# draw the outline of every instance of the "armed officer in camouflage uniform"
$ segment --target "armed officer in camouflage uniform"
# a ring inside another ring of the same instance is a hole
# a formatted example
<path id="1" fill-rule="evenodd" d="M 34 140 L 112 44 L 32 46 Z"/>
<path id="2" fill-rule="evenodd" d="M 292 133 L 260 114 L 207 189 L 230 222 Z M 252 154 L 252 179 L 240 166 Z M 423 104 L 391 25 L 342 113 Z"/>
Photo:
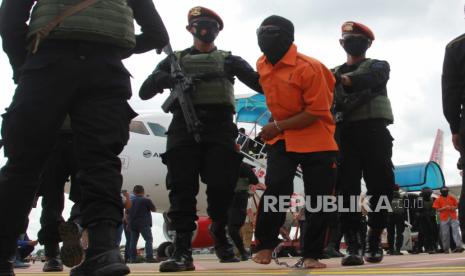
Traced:
<path id="1" fill-rule="evenodd" d="M 394 184 L 393 164 L 391 160 L 393 140 L 387 127 L 393 120 L 390 102 L 387 96 L 386 84 L 389 78 L 389 64 L 385 61 L 366 58 L 365 54 L 374 39 L 374 34 L 367 26 L 350 21 L 342 24 L 342 38 L 339 42 L 347 54 L 347 62 L 335 68 L 334 73 L 338 82 L 335 91 L 335 109 L 339 144 L 341 157 L 339 170 L 345 207 L 349 207 L 350 196 L 358 196 L 361 192 L 361 177 L 363 176 L 367 189 L 367 195 L 372 196 L 370 202 L 374 210 L 381 196 L 386 196 L 389 203 L 392 198 L 392 188 Z M 341 221 L 348 249 L 347 256 L 342 259 L 342 265 L 360 265 L 364 263 L 362 256 L 362 243 L 359 231 L 362 224 L 360 212 L 341 213 Z M 372 212 L 368 214 L 368 225 L 370 229 L 368 233 L 364 259 L 369 262 L 380 262 L 383 256 L 383 252 L 380 246 L 381 233 L 386 226 L 386 209 L 381 212 Z"/>
<path id="2" fill-rule="evenodd" d="M 452 141 L 455 149 L 460 152 L 461 159 L 465 161 L 465 120 L 463 119 L 465 115 L 463 106 L 465 102 L 465 34 L 462 35 L 452 40 L 446 47 L 442 75 L 442 86 L 443 112 L 449 124 L 452 135 Z M 462 189 L 460 195 L 458 210 L 458 216 L 460 224 L 461 232 L 465 233 L 465 180 L 462 176 Z M 465 234 L 463 234 L 462 239 L 465 243 Z"/>
<path id="3" fill-rule="evenodd" d="M 257 91 L 261 90 L 258 80 L 259 76 L 245 60 L 228 52 L 217 49 L 214 42 L 218 34 L 223 28 L 223 21 L 214 11 L 203 7 L 194 7 L 188 13 L 188 22 L 187 31 L 193 35 L 194 41 L 192 47 L 176 53 L 180 65 L 186 76 L 194 78 L 194 89 L 190 95 L 197 115 L 202 124 L 200 134 L 201 142 L 196 142 L 192 134 L 188 132 L 183 113 L 177 101 L 172 108 L 173 118 L 168 130 L 167 150 L 163 157 L 168 169 L 168 177 L 170 206 L 168 216 L 176 232 L 174 244 L 175 250 L 172 257 L 160 265 L 160 271 L 166 272 L 194 270 L 191 246 L 192 233 L 196 228 L 196 197 L 199 187 L 199 174 L 202 181 L 207 184 L 208 215 L 213 219 L 210 231 L 215 243 L 215 252 L 221 262 L 235 262 L 240 260 L 235 258 L 232 245 L 226 237 L 225 228 L 228 221 L 228 209 L 232 200 L 241 162 L 241 156 L 235 149 L 235 140 L 238 134 L 237 128 L 233 121 L 233 115 L 235 111 L 235 102 L 233 85 L 235 76 L 249 87 Z M 140 94 L 141 99 L 148 99 L 172 86 L 173 81 L 170 72 L 170 60 L 164 59 L 141 87 Z"/>
<path id="4" fill-rule="evenodd" d="M 151 0 L 108 0 L 92 1 L 70 0 L 4 0 L 1 7 L 0 30 L 4 50 L 8 56 L 14 72 L 14 80 L 18 85 L 11 104 L 3 117 L 1 134 L 5 143 L 5 151 L 8 161 L 0 173 L 0 221 L 9 223 L 9 227 L 0 227 L 0 276 L 14 275 L 10 258 L 14 253 L 17 237 L 25 231 L 25 223 L 38 187 L 39 176 L 54 145 L 57 132 L 68 113 L 73 131 L 78 169 L 77 177 L 82 189 L 82 209 L 83 226 L 88 229 L 89 245 L 84 262 L 70 271 L 72 276 L 105 275 L 127 275 L 130 269 L 124 264 L 116 245 L 117 225 L 121 223 L 123 209 L 120 193 L 122 183 L 120 154 L 129 137 L 129 122 L 136 115 L 127 102 L 131 95 L 130 75 L 120 60 L 130 55 L 164 47 L 168 42 L 167 32 Z M 135 37 L 134 18 L 145 32 Z M 28 43 L 30 52 L 26 51 Z"/>

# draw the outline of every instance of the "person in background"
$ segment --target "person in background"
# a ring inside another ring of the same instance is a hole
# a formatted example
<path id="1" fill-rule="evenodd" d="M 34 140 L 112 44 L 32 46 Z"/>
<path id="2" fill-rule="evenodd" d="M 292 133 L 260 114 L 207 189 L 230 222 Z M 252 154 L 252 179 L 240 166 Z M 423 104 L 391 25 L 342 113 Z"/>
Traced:
<path id="1" fill-rule="evenodd" d="M 245 129 L 241 127 L 241 128 L 238 129 L 239 135 L 238 139 L 237 140 L 237 145 L 238 143 L 241 147 L 242 149 L 245 146 L 244 143 L 247 139 L 245 132 Z"/>
<path id="2" fill-rule="evenodd" d="M 244 223 L 240 231 L 244 246 L 245 250 L 249 251 L 247 252 L 252 252 L 252 247 L 251 249 L 252 243 L 253 235 L 255 227 L 255 216 L 250 200 L 247 207 L 247 215 Z"/>
<path id="3" fill-rule="evenodd" d="M 82 262 L 84 252 L 79 242 L 78 235 L 68 233 L 79 233 L 78 226 L 73 223 L 65 223 L 62 215 L 64 207 L 64 189 L 66 182 L 70 181 L 71 185 L 69 195 L 69 199 L 77 206 L 72 209 L 76 209 L 80 201 L 80 190 L 79 185 L 76 179 L 77 168 L 75 150 L 73 141 L 74 137 L 71 127 L 70 117 L 66 116 L 65 120 L 57 134 L 57 140 L 45 167 L 41 175 L 38 195 L 42 196 L 42 211 L 40 220 L 41 228 L 38 234 L 38 240 L 44 247 L 46 261 L 44 262 L 43 272 L 52 272 L 63 271 L 63 263 L 70 268 Z M 59 242 L 63 242 L 62 250 L 60 253 Z"/>
<path id="4" fill-rule="evenodd" d="M 464 250 L 459 230 L 459 223 L 457 217 L 458 200 L 454 196 L 449 194 L 449 189 L 446 187 L 442 187 L 440 191 L 441 195 L 434 201 L 433 206 L 439 214 L 440 220 L 440 234 L 442 242 L 444 253 L 448 254 L 450 249 L 450 235 L 452 229 L 452 237 L 455 243 L 456 247 L 453 252 L 458 253 L 463 252 Z"/>
<path id="5" fill-rule="evenodd" d="M 14 268 L 24 269 L 25 268 L 29 268 L 30 264 L 26 263 L 25 260 L 34 250 L 35 246 L 38 244 L 38 240 L 30 240 L 27 234 L 21 234 L 17 242 L 17 247 L 15 259 L 14 264 Z"/>
<path id="6" fill-rule="evenodd" d="M 127 221 L 127 215 L 126 215 L 129 209 L 131 208 L 132 204 L 129 193 L 125 190 L 124 189 L 121 193 L 121 196 L 124 208 L 123 212 L 124 212 L 123 218 L 123 222 L 118 228 L 118 238 L 116 241 L 117 246 L 120 246 L 121 241 L 125 226 L 128 224 Z"/>
<path id="7" fill-rule="evenodd" d="M 437 249 L 439 233 L 437 225 L 436 216 L 436 210 L 433 208 L 434 198 L 432 198 L 432 189 L 428 187 L 424 187 L 419 195 L 419 200 L 421 200 L 421 205 L 416 210 L 416 216 L 419 235 L 419 239 L 422 243 L 415 249 L 418 254 L 421 250 L 420 245 L 424 247 L 426 252 L 430 254 L 436 253 Z"/>
<path id="8" fill-rule="evenodd" d="M 341 226 L 340 220 L 340 216 L 338 213 L 334 214 L 333 215 L 333 219 L 331 222 L 331 227 L 330 236 L 328 244 L 323 251 L 325 256 L 329 258 L 340 258 L 345 256 L 341 251 L 340 253 L 340 248 L 341 240 L 343 236 Z"/>
<path id="9" fill-rule="evenodd" d="M 391 201 L 391 206 L 392 212 L 388 213 L 387 232 L 389 249 L 388 250 L 389 255 L 404 255 L 401 251 L 403 244 L 403 234 L 405 229 L 406 209 L 404 205 L 405 199 L 401 195 L 399 189 L 399 185 L 394 185 L 393 190 L 393 198 Z"/>
<path id="10" fill-rule="evenodd" d="M 124 260 L 127 264 L 128 263 L 130 258 L 131 242 L 131 233 L 129 225 L 129 210 L 132 206 L 132 200 L 136 197 L 132 194 L 128 193 L 129 197 L 129 201 L 124 202 L 125 206 L 126 204 L 130 205 L 129 208 L 126 208 L 123 214 L 122 226 L 124 235 L 125 235 L 125 239 Z M 123 197 L 127 198 L 124 194 L 128 192 L 124 190 L 123 193 Z"/>
<path id="11" fill-rule="evenodd" d="M 244 224 L 247 214 L 247 208 L 250 195 L 251 185 L 255 185 L 259 183 L 258 179 L 253 170 L 251 166 L 243 162 L 241 162 L 239 176 L 234 193 L 234 197 L 229 209 L 228 232 L 233 242 L 239 253 L 240 257 L 242 261 L 247 261 L 250 256 L 250 252 L 247 251 L 244 246 L 243 241 L 240 235 L 240 229 Z"/>
<path id="12" fill-rule="evenodd" d="M 146 262 L 151 263 L 155 262 L 153 255 L 153 247 L 152 224 L 152 212 L 156 212 L 156 207 L 150 199 L 146 197 L 144 187 L 140 185 L 135 185 L 133 191 L 135 196 L 132 200 L 132 206 L 129 210 L 129 224 L 131 240 L 130 245 L 131 250 L 130 251 L 129 261 L 133 263 L 137 262 L 137 246 L 139 237 L 141 234 L 145 241 Z"/>

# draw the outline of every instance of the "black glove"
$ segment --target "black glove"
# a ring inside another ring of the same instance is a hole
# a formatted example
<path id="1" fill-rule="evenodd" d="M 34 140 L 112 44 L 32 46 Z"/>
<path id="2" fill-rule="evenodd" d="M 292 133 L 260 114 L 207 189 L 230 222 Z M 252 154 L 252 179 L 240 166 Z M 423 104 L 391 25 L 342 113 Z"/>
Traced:
<path id="1" fill-rule="evenodd" d="M 161 89 L 172 88 L 174 87 L 174 81 L 172 77 L 171 78 L 171 74 L 164 71 L 157 71 L 153 73 L 152 72 L 152 77 L 153 81 L 155 84 L 155 86 Z"/>
<path id="2" fill-rule="evenodd" d="M 153 97 L 158 93 L 162 93 L 164 88 L 172 88 L 174 83 L 172 79 L 170 74 L 164 71 L 156 71 L 149 76 L 144 82 L 141 87 L 139 91 L 139 97 L 143 100 L 147 100 Z"/>

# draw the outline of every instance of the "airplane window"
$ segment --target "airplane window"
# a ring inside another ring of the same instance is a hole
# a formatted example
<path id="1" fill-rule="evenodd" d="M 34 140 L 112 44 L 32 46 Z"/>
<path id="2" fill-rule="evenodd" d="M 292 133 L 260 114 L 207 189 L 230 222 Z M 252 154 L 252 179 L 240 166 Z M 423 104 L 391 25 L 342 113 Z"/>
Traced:
<path id="1" fill-rule="evenodd" d="M 166 137 L 166 131 L 167 131 L 165 127 L 161 126 L 160 124 L 148 122 L 149 123 L 147 123 L 150 128 L 156 137 L 157 136 L 162 137 Z"/>
<path id="2" fill-rule="evenodd" d="M 132 132 L 145 135 L 150 135 L 149 131 L 143 123 L 144 122 L 138 121 L 131 121 L 129 128 L 130 132 Z"/>

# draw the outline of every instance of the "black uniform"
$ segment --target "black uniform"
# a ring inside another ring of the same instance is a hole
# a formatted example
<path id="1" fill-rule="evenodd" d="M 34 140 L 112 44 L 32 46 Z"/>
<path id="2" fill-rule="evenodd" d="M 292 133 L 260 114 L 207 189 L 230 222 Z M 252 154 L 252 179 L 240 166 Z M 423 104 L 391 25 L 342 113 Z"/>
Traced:
<path id="1" fill-rule="evenodd" d="M 419 197 L 422 202 L 421 209 L 419 205 L 416 211 L 416 217 L 417 221 L 416 224 L 418 228 L 419 244 L 415 247 L 416 252 L 421 252 L 421 247 L 425 246 L 424 247 L 426 252 L 430 252 L 432 253 L 436 252 L 437 248 L 439 233 L 438 225 L 436 221 L 436 210 L 432 207 L 434 200 L 431 196 L 431 194 L 426 195 L 422 192 Z"/>
<path id="2" fill-rule="evenodd" d="M 446 48 L 443 66 L 442 81 L 443 112 L 450 126 L 452 134 L 460 134 L 460 143 L 465 146 L 465 120 L 460 119 L 465 115 L 463 107 L 465 92 L 465 33 L 450 42 Z M 462 233 L 465 233 L 465 182 L 463 177 L 462 179 L 462 189 L 459 201 L 459 219 Z M 465 160 L 465 147 L 462 145 L 461 155 L 462 160 Z"/>
<path id="3" fill-rule="evenodd" d="M 142 27 L 144 33 L 136 37 L 137 46 L 130 51 L 108 44 L 79 41 L 45 39 L 35 54 L 28 55 L 26 50 L 29 13 L 36 0 L 3 0 L 1 9 L 0 30 L 4 49 L 10 60 L 18 86 L 7 113 L 3 115 L 2 134 L 8 163 L 0 171 L 0 210 L 0 221 L 9 221 L 9 227 L 0 228 L 0 263 L 13 254 L 17 237 L 25 230 L 24 222 L 31 208 L 31 204 L 38 187 L 38 178 L 56 141 L 56 134 L 63 122 L 66 114 L 70 114 L 72 127 L 75 137 L 75 147 L 79 171 L 77 177 L 82 189 L 82 205 L 83 225 L 87 226 L 103 221 L 108 221 L 112 224 L 121 224 L 122 208 L 120 193 L 122 181 L 120 160 L 118 156 L 128 139 L 128 128 L 130 120 L 136 115 L 127 102 L 131 95 L 130 75 L 121 62 L 122 57 L 165 46 L 168 41 L 167 33 L 152 1 L 128 1 L 133 10 L 135 19 Z M 103 248 L 109 243 L 102 240 Z"/>
<path id="4" fill-rule="evenodd" d="M 64 222 L 62 215 L 64 207 L 64 185 L 69 180 L 72 182 L 70 194 L 70 198 L 73 202 L 78 203 L 80 198 L 80 191 L 76 179 L 76 162 L 73 143 L 73 135 L 71 131 L 66 131 L 62 130 L 59 134 L 55 145 L 44 169 L 41 176 L 40 185 L 38 195 L 42 197 L 42 212 L 40 220 L 41 224 L 41 228 L 38 234 L 38 239 L 41 244 L 47 245 L 57 244 L 61 241 L 58 229 L 60 223 Z M 45 255 L 48 257 L 56 257 L 52 256 Z"/>
<path id="5" fill-rule="evenodd" d="M 388 203 L 392 198 L 392 189 L 394 182 L 393 164 L 391 160 L 392 154 L 393 139 L 386 126 L 394 121 L 387 93 L 386 85 L 389 78 L 389 64 L 385 61 L 365 59 L 356 64 L 350 65 L 345 64 L 335 69 L 336 77 L 347 74 L 352 82 L 351 86 L 338 85 L 335 91 L 335 107 L 337 126 L 337 138 L 340 151 L 338 177 L 341 182 L 341 192 L 343 196 L 343 203 L 345 207 L 350 207 L 350 198 L 359 196 L 361 192 L 361 177 L 365 180 L 368 196 L 371 196 L 369 204 L 374 208 L 378 205 L 381 197 L 387 196 Z M 384 256 L 381 247 L 381 234 L 387 223 L 387 213 L 385 209 L 369 211 L 367 225 L 371 227 L 364 246 L 361 232 L 366 233 L 363 228 L 365 224 L 361 212 L 345 212 L 341 214 L 341 223 L 346 243 L 348 244 L 347 256 L 342 259 L 342 265 L 363 265 L 362 253 L 362 246 L 365 247 L 364 257 L 367 262 L 380 262 Z"/>
<path id="6" fill-rule="evenodd" d="M 244 247 L 243 241 L 240 235 L 240 229 L 244 224 L 247 214 L 247 208 L 249 196 L 249 192 L 248 187 L 239 187 L 240 183 L 237 184 L 232 203 L 229 210 L 228 232 L 236 247 L 241 255 L 242 259 L 247 259 L 247 253 Z M 243 162 L 240 166 L 239 176 L 240 182 L 242 178 L 246 181 L 248 185 L 254 185 L 259 183 L 258 179 L 253 171 L 251 166 Z"/>
<path id="7" fill-rule="evenodd" d="M 345 196 L 356 196 L 361 194 L 361 178 L 364 178 L 367 188 L 367 194 L 372 196 L 370 203 L 375 207 L 381 195 L 386 195 L 392 200 L 392 188 L 394 184 L 393 164 L 391 160 L 392 154 L 393 139 L 389 131 L 386 127 L 390 122 L 384 119 L 368 119 L 364 120 L 351 122 L 341 122 L 337 124 L 338 140 L 340 151 L 340 159 L 339 178 L 342 179 L 342 194 Z M 389 78 L 389 73 L 390 69 L 388 63 L 383 61 L 378 61 L 371 66 L 370 72 L 363 75 L 350 76 L 353 86 L 349 87 L 343 86 L 347 93 L 356 93 L 361 90 L 371 88 L 374 92 L 381 89 L 386 88 L 386 84 Z M 349 212 L 341 214 L 342 229 L 358 231 L 360 226 L 361 213 L 354 213 Z M 371 212 L 368 216 L 368 226 L 375 229 L 384 229 L 386 226 L 386 212 Z M 341 74 L 348 73 L 356 70 L 360 64 L 350 65 L 343 64 L 340 69 Z"/>
<path id="8" fill-rule="evenodd" d="M 229 105 L 195 105 L 196 115 L 202 123 L 201 142 L 197 143 L 192 135 L 188 133 L 184 117 L 180 107 L 176 106 L 172 108 L 173 118 L 168 130 L 167 151 L 163 155 L 163 159 L 168 168 L 168 178 L 170 205 L 168 215 L 175 230 L 180 233 L 193 232 L 196 228 L 195 222 L 198 218 L 196 214 L 196 196 L 199 189 L 199 174 L 202 181 L 207 184 L 208 215 L 216 222 L 223 225 L 227 224 L 228 218 L 227 213 L 233 197 L 234 189 L 238 175 L 241 156 L 235 149 L 237 133 L 237 128 L 233 121 L 234 107 Z M 224 70 L 229 81 L 233 81 L 235 76 L 249 87 L 257 91 L 262 91 L 258 82 L 259 76 L 246 61 L 237 56 L 231 55 L 225 58 Z M 164 83 L 157 82 L 158 76 L 170 73 L 169 59 L 165 59 L 157 67 L 141 88 L 140 97 L 145 98 L 144 93 L 151 93 L 153 89 L 161 89 L 166 87 Z M 186 54 L 195 55 L 201 53 L 193 47 L 182 51 L 181 56 Z"/>
<path id="9" fill-rule="evenodd" d="M 405 228 L 405 218 L 404 199 L 397 190 L 395 191 L 393 197 L 393 201 L 392 199 L 391 206 L 394 212 L 388 213 L 387 232 L 389 249 L 391 254 L 395 254 L 399 255 L 403 244 L 403 235 Z"/>

